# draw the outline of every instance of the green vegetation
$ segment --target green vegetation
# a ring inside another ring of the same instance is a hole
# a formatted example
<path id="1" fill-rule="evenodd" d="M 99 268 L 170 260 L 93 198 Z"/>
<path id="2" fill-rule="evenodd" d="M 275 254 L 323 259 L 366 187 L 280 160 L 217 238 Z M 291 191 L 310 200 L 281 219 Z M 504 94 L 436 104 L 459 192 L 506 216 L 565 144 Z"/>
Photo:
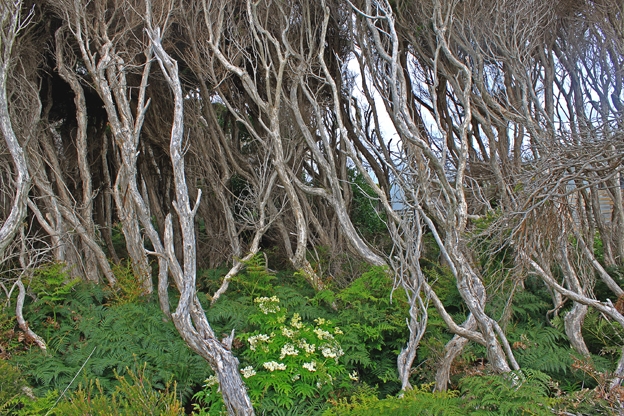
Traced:
<path id="1" fill-rule="evenodd" d="M 264 256 L 258 255 L 247 264 L 245 271 L 235 278 L 223 298 L 210 308 L 205 295 L 207 314 L 217 334 L 237 333 L 231 348 L 240 361 L 239 368 L 258 414 L 295 415 L 451 415 L 470 414 L 547 415 L 563 410 L 580 413 L 613 414 L 618 399 L 607 387 L 607 370 L 615 365 L 623 334 L 599 314 L 589 313 L 585 326 L 586 341 L 593 355 L 585 360 L 575 354 L 567 343 L 561 318 L 547 320 L 548 294 L 535 280 L 527 279 L 511 300 L 494 296 L 489 307 L 494 316 L 505 314 L 506 332 L 522 371 L 499 375 L 489 373 L 483 347 L 470 344 L 453 364 L 450 391 L 433 392 L 436 364 L 450 335 L 433 308 L 429 310 L 430 323 L 418 355 L 411 383 L 418 387 L 400 395 L 395 360 L 408 335 L 405 321 L 408 305 L 403 291 L 392 291 L 393 281 L 384 267 L 373 267 L 345 287 L 331 286 L 317 293 L 292 272 L 269 273 L 264 263 Z M 62 264 L 52 264 L 36 271 L 24 311 L 33 329 L 47 341 L 47 354 L 14 335 L 1 342 L 5 359 L 0 361 L 0 414 L 14 415 L 131 414 L 180 414 L 213 415 L 226 414 L 215 377 L 204 360 L 189 350 L 159 309 L 155 299 L 142 297 L 128 267 L 115 267 L 120 284 L 117 290 L 70 280 Z M 460 321 L 466 312 L 451 306 L 458 295 L 450 274 L 442 268 L 432 266 L 427 270 L 444 302 Z M 20 333 L 6 310 L 2 314 L 2 330 L 5 335 Z M 204 287 L 213 288 L 224 271 L 212 271 L 202 271 Z"/>

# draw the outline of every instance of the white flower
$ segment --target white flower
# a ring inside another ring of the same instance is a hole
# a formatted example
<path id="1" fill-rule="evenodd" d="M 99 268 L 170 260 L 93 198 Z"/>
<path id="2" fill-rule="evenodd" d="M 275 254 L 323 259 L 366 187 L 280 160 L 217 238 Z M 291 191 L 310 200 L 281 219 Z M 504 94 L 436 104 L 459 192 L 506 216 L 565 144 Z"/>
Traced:
<path id="1" fill-rule="evenodd" d="M 263 365 L 264 368 L 272 372 L 276 370 L 284 370 L 286 369 L 286 365 L 282 363 L 278 363 L 274 361 L 269 361 L 271 362 L 265 362 Z"/>
<path id="2" fill-rule="evenodd" d="M 335 327 L 334 330 L 334 334 L 339 335 L 340 335 L 344 334 L 342 330 L 338 327 Z"/>
<path id="3" fill-rule="evenodd" d="M 248 378 L 253 376 L 256 375 L 256 371 L 254 370 L 252 366 L 248 366 L 240 370 L 244 378 Z"/>
<path id="4" fill-rule="evenodd" d="M 298 346 L 304 350 L 307 354 L 311 354 L 315 352 L 316 346 L 317 345 L 312 344 L 308 344 L 306 340 L 305 339 L 300 341 L 299 340 Z"/>
<path id="5" fill-rule="evenodd" d="M 325 324 L 327 321 L 323 318 L 317 318 L 313 321 L 319 326 Z"/>
<path id="6" fill-rule="evenodd" d="M 317 328 L 312 331 L 317 335 L 317 337 L 320 339 L 326 339 L 330 340 L 334 338 L 333 337 L 329 332 L 319 328 Z"/>
<path id="7" fill-rule="evenodd" d="M 301 322 L 301 318 L 299 314 L 298 313 L 294 313 L 292 318 L 291 321 L 291 326 L 297 329 L 301 329 L 303 327 L 303 323 Z"/>
<path id="8" fill-rule="evenodd" d="M 281 331 L 283 335 L 287 337 L 292 339 L 294 336 L 295 332 L 292 330 L 286 327 L 282 327 Z"/>
<path id="9" fill-rule="evenodd" d="M 218 384 L 218 380 L 216 376 L 217 375 L 210 375 L 205 381 L 204 387 L 210 387 L 215 385 Z"/>
<path id="10" fill-rule="evenodd" d="M 336 356 L 336 354 L 332 348 L 327 347 L 323 347 L 321 351 L 324 357 L 329 358 L 335 358 Z"/>
<path id="11" fill-rule="evenodd" d="M 296 349 L 294 345 L 290 344 L 286 344 L 282 347 L 281 351 L 280 360 L 284 358 L 284 357 L 288 355 L 293 356 L 297 356 L 299 351 Z"/>
<path id="12" fill-rule="evenodd" d="M 259 342 L 267 342 L 267 343 L 271 341 L 270 336 L 265 334 L 257 334 L 259 335 L 255 335 L 248 338 L 248 341 L 250 345 L 250 350 L 255 351 L 257 346 Z"/>
<path id="13" fill-rule="evenodd" d="M 305 363 L 301 366 L 311 372 L 315 372 L 316 370 L 316 362 L 314 361 L 312 361 L 308 363 Z"/>
<path id="14" fill-rule="evenodd" d="M 349 378 L 354 381 L 359 381 L 359 377 L 357 373 L 358 372 L 354 370 L 353 372 L 349 374 Z"/>
<path id="15" fill-rule="evenodd" d="M 271 297 L 260 297 L 253 300 L 256 304 L 257 302 L 260 309 L 264 314 L 275 313 L 281 310 L 277 304 L 281 301 L 275 296 Z"/>
<path id="16" fill-rule="evenodd" d="M 332 347 L 326 345 L 321 348 L 321 351 L 324 357 L 329 358 L 334 358 L 336 362 L 338 362 L 338 358 L 345 354 L 344 353 L 342 349 L 336 346 Z"/>

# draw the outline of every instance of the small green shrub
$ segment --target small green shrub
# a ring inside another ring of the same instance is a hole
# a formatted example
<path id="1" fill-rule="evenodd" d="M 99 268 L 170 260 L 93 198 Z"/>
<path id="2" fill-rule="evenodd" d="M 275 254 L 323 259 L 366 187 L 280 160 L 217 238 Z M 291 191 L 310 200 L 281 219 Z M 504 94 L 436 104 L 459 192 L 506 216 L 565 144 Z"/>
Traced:
<path id="1" fill-rule="evenodd" d="M 433 384 L 427 384 L 404 393 L 403 397 L 389 397 L 379 400 L 374 389 L 364 388 L 350 398 L 337 401 L 334 406 L 325 412 L 323 416 L 344 416 L 353 415 L 361 416 L 438 415 L 442 416 L 461 415 L 552 415 L 561 400 L 549 398 L 550 378 L 541 372 L 527 370 L 500 375 L 473 376 L 462 379 L 460 383 L 461 391 L 431 392 Z"/>
<path id="2" fill-rule="evenodd" d="M 236 279 L 243 287 L 245 291 L 250 297 L 265 296 L 273 293 L 274 289 L 272 284 L 276 279 L 275 275 L 267 270 L 265 259 L 261 253 L 258 253 L 245 263 L 245 270 Z"/>
<path id="3" fill-rule="evenodd" d="M 23 396 L 20 398 L 19 409 L 14 412 L 7 414 L 13 416 L 38 416 L 55 415 L 51 411 L 56 403 L 59 396 L 59 392 L 50 390 L 44 396 L 35 398 L 27 397 Z"/>
<path id="4" fill-rule="evenodd" d="M 20 332 L 16 331 L 17 323 L 13 308 L 9 307 L 8 303 L 0 305 L 0 359 L 6 359 L 10 358 L 12 354 L 21 352 L 26 347 L 20 340 L 19 336 Z"/>
<path id="5" fill-rule="evenodd" d="M 107 300 L 108 305 L 118 305 L 132 303 L 138 303 L 147 300 L 145 294 L 143 285 L 135 275 L 130 262 L 123 262 L 120 264 L 113 264 L 112 267 L 113 272 L 117 280 L 117 285 L 113 288 L 108 287 Z"/>
<path id="6" fill-rule="evenodd" d="M 4 360 L 0 360 L 0 374 L 2 375 L 0 378 L 0 415 L 8 415 L 13 413 L 20 408 L 24 393 L 22 389 L 26 386 L 25 380 L 18 368 L 11 365 Z"/>
<path id="7" fill-rule="evenodd" d="M 41 312 L 50 315 L 55 319 L 58 307 L 67 301 L 70 297 L 74 287 L 80 283 L 80 279 L 71 280 L 67 272 L 67 266 L 61 263 L 51 263 L 35 270 L 32 277 L 29 289 L 34 295 L 36 305 Z"/>
<path id="8" fill-rule="evenodd" d="M 255 310 L 249 317 L 249 322 L 257 329 L 250 332 L 242 333 L 239 337 L 247 347 L 241 355 L 241 371 L 254 405 L 258 410 L 270 414 L 295 408 L 304 409 L 309 413 L 322 408 L 327 400 L 338 390 L 350 386 L 349 377 L 356 378 L 354 374 L 348 375 L 340 358 L 344 353 L 340 344 L 343 331 L 325 318 L 316 318 L 313 324 L 304 321 L 299 313 L 289 314 L 277 296 L 254 298 Z M 207 380 L 203 391 L 194 396 L 198 403 L 196 409 L 200 415 L 209 414 L 218 414 L 222 411 L 216 378 L 213 376 Z"/>

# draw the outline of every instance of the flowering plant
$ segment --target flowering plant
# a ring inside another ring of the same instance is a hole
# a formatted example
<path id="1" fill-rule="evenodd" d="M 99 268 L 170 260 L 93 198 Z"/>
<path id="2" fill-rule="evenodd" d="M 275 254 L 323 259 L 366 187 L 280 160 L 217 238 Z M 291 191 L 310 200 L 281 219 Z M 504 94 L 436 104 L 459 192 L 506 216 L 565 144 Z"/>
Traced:
<path id="1" fill-rule="evenodd" d="M 343 332 L 329 320 L 318 318 L 313 323 L 305 322 L 298 313 L 289 314 L 286 308 L 280 305 L 280 299 L 274 296 L 254 298 L 256 311 L 249 316 L 249 322 L 255 326 L 257 330 L 239 335 L 246 347 L 241 356 L 241 373 L 246 384 L 251 398 L 255 406 L 264 410 L 283 408 L 321 406 L 326 402 L 332 392 L 349 385 L 358 375 L 348 374 L 340 359 L 344 354 L 340 342 Z M 204 399 L 208 400 L 210 394 L 218 395 L 217 385 L 207 383 L 204 392 Z"/>

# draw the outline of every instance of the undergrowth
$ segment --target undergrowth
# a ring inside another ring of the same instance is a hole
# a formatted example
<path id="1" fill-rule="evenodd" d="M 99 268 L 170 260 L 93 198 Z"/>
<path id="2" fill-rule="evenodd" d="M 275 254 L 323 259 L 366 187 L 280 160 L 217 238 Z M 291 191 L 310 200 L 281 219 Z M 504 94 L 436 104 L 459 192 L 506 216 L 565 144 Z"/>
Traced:
<path id="1" fill-rule="evenodd" d="M 429 311 L 429 325 L 416 356 L 411 383 L 417 388 L 400 395 L 395 361 L 408 336 L 405 318 L 409 309 L 403 292 L 393 291 L 393 281 L 385 268 L 373 267 L 342 288 L 331 284 L 317 293 L 302 278 L 293 273 L 269 271 L 262 255 L 257 255 L 232 282 L 228 291 L 213 305 L 209 304 L 210 295 L 227 269 L 201 272 L 205 294 L 200 296 L 215 333 L 225 337 L 235 330 L 232 352 L 240 359 L 240 368 L 258 414 L 285 415 L 357 415 L 550 414 L 567 411 L 577 414 L 617 414 L 624 391 L 609 389 L 609 369 L 613 369 L 621 351 L 624 332 L 605 317 L 590 310 L 583 329 L 591 357 L 579 357 L 569 346 L 563 326 L 565 307 L 552 315 L 550 294 L 531 277 L 522 282 L 490 280 L 490 285 L 499 285 L 488 300 L 488 313 L 501 321 L 521 371 L 502 376 L 490 373 L 484 347 L 470 342 L 452 366 L 450 391 L 433 393 L 432 381 L 445 345 L 452 335 L 433 307 Z M 104 410 L 100 414 L 148 414 L 137 408 L 139 399 L 158 414 L 180 414 L 194 407 L 196 414 L 220 414 L 224 411 L 209 365 L 186 347 L 172 323 L 165 320 L 155 299 L 143 297 L 140 288 L 126 264 L 114 268 L 120 284 L 117 290 L 72 280 L 61 264 L 53 264 L 34 272 L 24 312 L 32 329 L 47 341 L 48 354 L 27 343 L 6 306 L 0 315 L 0 365 L 0 414 L 44 414 L 56 403 L 55 414 L 86 414 L 89 404 Z M 422 268 L 455 321 L 462 322 L 466 315 L 451 272 L 427 260 Z"/>
<path id="2" fill-rule="evenodd" d="M 27 302 L 24 312 L 32 329 L 46 340 L 48 349 L 46 353 L 32 346 L 25 352 L 14 356 L 11 361 L 20 366 L 29 384 L 40 397 L 50 390 L 62 391 L 69 386 L 69 391 L 97 380 L 97 388 L 103 394 L 112 394 L 128 372 L 141 370 L 141 377 L 149 380 L 150 386 L 156 389 L 165 389 L 170 382 L 175 381 L 177 385 L 176 392 L 181 400 L 187 400 L 210 372 L 208 364 L 188 348 L 171 322 L 166 322 L 156 302 L 137 296 L 132 282 L 114 291 L 101 286 L 80 282 L 71 282 L 67 290 L 60 290 L 62 279 L 66 277 L 62 268 L 54 268 L 56 275 L 47 270 L 44 279 L 31 286 L 34 300 Z"/>

